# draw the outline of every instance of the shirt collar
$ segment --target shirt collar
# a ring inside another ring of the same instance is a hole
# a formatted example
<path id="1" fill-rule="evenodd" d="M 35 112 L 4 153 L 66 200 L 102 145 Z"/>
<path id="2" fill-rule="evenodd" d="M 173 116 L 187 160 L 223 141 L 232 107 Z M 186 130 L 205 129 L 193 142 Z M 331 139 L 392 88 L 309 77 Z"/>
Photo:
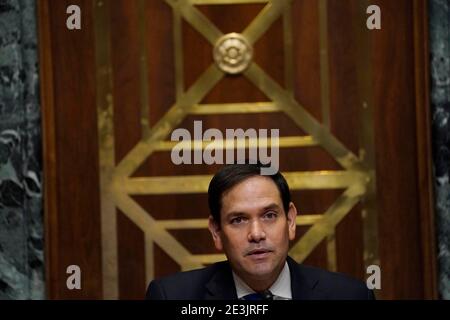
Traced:
<path id="1" fill-rule="evenodd" d="M 286 261 L 284 266 L 276 281 L 272 285 L 269 289 L 273 294 L 275 299 L 292 299 L 291 281 L 291 277 L 289 267 Z M 244 296 L 256 292 L 248 286 L 234 271 L 232 272 L 237 294 L 239 300 Z"/>

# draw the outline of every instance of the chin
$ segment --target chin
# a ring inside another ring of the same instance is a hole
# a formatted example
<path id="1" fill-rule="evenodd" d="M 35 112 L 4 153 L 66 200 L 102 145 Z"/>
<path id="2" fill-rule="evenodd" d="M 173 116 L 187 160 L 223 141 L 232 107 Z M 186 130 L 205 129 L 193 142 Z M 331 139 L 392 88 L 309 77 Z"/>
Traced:
<path id="1" fill-rule="evenodd" d="M 264 277 L 269 276 L 273 273 L 275 268 L 273 264 L 267 262 L 263 262 L 263 263 L 254 264 L 248 268 L 247 272 L 251 275 L 255 277 Z"/>

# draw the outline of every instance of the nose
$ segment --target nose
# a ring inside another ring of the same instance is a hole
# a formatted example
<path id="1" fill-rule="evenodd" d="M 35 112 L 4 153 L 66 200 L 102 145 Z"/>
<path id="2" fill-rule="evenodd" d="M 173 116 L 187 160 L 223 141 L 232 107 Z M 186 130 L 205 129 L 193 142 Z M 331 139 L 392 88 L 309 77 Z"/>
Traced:
<path id="1" fill-rule="evenodd" d="M 250 224 L 250 229 L 248 234 L 248 238 L 249 242 L 257 242 L 257 243 L 263 240 L 265 240 L 266 236 L 265 232 L 262 225 L 260 221 L 256 220 Z"/>

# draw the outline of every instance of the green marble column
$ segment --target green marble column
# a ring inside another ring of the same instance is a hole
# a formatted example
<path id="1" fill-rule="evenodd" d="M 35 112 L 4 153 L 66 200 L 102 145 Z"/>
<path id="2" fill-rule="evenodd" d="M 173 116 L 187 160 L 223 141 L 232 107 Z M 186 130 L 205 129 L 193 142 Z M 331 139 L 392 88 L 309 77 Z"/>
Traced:
<path id="1" fill-rule="evenodd" d="M 38 59 L 36 25 L 36 0 L 0 0 L 0 7 L 0 299 L 45 299 L 44 279 L 42 185 L 41 136 L 39 94 Z"/>
<path id="2" fill-rule="evenodd" d="M 450 299 L 450 184 L 449 180 L 450 172 L 450 2 L 446 0 L 430 0 L 429 7 L 430 45 L 431 73 L 431 91 L 432 113 L 433 143 L 433 149 L 435 181 L 435 200 L 438 249 L 439 285 L 439 290 L 442 298 L 446 299 Z"/>

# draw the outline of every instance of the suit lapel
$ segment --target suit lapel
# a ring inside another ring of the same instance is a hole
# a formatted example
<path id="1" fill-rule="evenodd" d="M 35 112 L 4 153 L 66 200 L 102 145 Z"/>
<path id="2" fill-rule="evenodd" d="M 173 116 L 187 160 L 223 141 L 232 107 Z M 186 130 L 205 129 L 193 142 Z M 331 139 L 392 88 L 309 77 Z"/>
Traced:
<path id="1" fill-rule="evenodd" d="M 292 300 L 309 300 L 314 299 L 315 293 L 314 289 L 317 284 L 318 280 L 317 278 L 306 277 L 302 269 L 302 266 L 290 257 L 288 255 L 287 260 L 289 267 L 291 278 L 291 282 Z"/>
<path id="2" fill-rule="evenodd" d="M 233 300 L 237 299 L 237 295 L 235 287 L 234 280 L 232 276 L 231 268 L 228 262 L 224 262 L 217 265 L 217 270 L 213 274 L 210 280 L 206 283 L 206 287 L 205 300 Z"/>

